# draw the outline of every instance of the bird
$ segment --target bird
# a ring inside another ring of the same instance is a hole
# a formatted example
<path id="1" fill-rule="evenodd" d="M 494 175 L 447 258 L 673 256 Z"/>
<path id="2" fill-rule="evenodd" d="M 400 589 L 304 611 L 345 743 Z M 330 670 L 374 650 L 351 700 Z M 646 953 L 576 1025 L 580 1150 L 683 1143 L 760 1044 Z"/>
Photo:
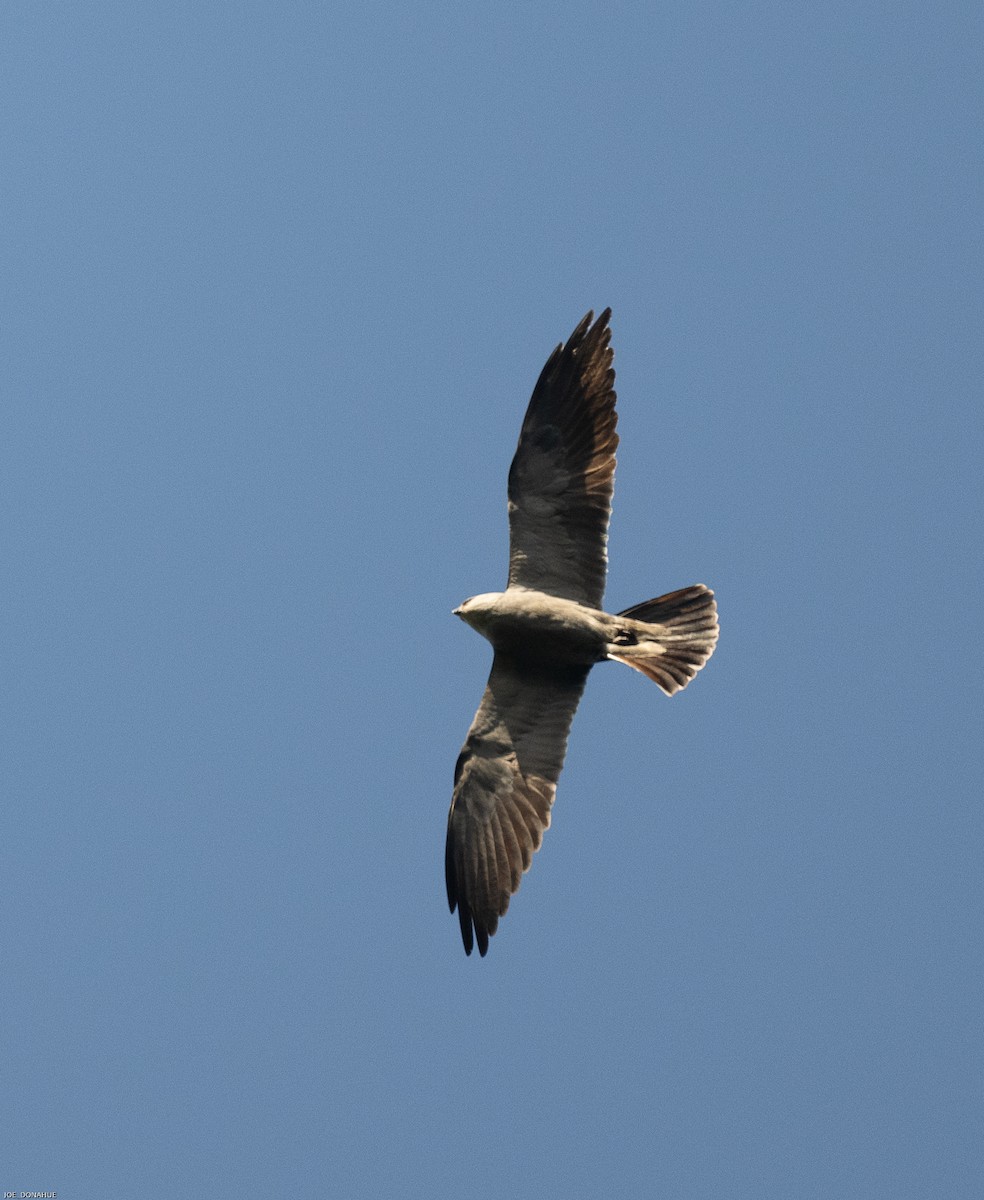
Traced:
<path id="1" fill-rule="evenodd" d="M 457 910 L 464 949 L 469 956 L 476 944 L 482 958 L 548 827 L 572 721 L 592 666 L 610 659 L 643 673 L 669 696 L 682 690 L 711 657 L 720 629 L 713 591 L 700 583 L 611 614 L 602 609 L 607 567 L 607 543 L 618 441 L 609 307 L 596 320 L 590 311 L 548 358 L 532 393 L 508 476 L 509 568 L 506 590 L 468 597 L 452 612 L 493 644 L 493 663 L 485 692 L 456 763 L 446 839 L 445 876 L 450 912 Z"/>

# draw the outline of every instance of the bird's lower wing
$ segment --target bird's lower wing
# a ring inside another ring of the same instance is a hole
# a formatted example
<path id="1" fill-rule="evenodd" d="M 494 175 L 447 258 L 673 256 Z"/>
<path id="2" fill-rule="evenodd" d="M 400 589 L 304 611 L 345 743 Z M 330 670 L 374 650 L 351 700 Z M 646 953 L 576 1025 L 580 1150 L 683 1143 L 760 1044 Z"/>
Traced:
<path id="1" fill-rule="evenodd" d="M 488 943 L 541 842 L 548 825 L 557 782 L 563 764 L 571 722 L 585 685 L 588 669 L 526 663 L 500 652 L 496 655 L 483 699 L 457 761 L 446 843 L 446 881 L 451 912 L 457 908 L 465 950 L 470 954 L 476 940 L 481 956 L 486 954 Z"/>

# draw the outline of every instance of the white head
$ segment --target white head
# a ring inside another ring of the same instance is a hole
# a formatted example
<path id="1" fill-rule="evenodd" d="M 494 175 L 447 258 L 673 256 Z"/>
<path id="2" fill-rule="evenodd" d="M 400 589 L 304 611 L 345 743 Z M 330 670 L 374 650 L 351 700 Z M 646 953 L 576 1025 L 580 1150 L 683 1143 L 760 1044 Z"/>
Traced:
<path id="1" fill-rule="evenodd" d="M 480 633 L 484 633 L 488 627 L 489 620 L 497 603 L 501 597 L 502 593 L 484 593 L 467 599 L 453 611 L 453 615 L 457 615 Z"/>

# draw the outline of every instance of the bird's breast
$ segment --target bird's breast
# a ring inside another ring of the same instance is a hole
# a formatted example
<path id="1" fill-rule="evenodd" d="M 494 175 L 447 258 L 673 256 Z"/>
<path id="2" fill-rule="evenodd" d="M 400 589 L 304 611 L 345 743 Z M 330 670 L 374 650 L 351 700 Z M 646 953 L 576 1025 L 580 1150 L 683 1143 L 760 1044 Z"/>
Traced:
<path id="1" fill-rule="evenodd" d="M 568 600 L 525 589 L 511 588 L 502 594 L 489 618 L 487 636 L 497 650 L 544 660 L 588 665 L 604 659 L 607 640 L 605 615 Z"/>

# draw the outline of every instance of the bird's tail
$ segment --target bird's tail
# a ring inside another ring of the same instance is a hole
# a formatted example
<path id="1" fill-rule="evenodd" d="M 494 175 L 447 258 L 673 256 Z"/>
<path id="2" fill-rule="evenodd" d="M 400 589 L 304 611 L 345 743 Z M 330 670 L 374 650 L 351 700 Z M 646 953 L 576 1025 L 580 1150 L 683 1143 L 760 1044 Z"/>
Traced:
<path id="1" fill-rule="evenodd" d="M 618 614 L 619 627 L 607 650 L 607 658 L 622 662 L 643 673 L 669 695 L 683 689 L 707 661 L 715 648 L 719 630 L 713 592 L 703 585 L 697 584 L 636 605 Z"/>

